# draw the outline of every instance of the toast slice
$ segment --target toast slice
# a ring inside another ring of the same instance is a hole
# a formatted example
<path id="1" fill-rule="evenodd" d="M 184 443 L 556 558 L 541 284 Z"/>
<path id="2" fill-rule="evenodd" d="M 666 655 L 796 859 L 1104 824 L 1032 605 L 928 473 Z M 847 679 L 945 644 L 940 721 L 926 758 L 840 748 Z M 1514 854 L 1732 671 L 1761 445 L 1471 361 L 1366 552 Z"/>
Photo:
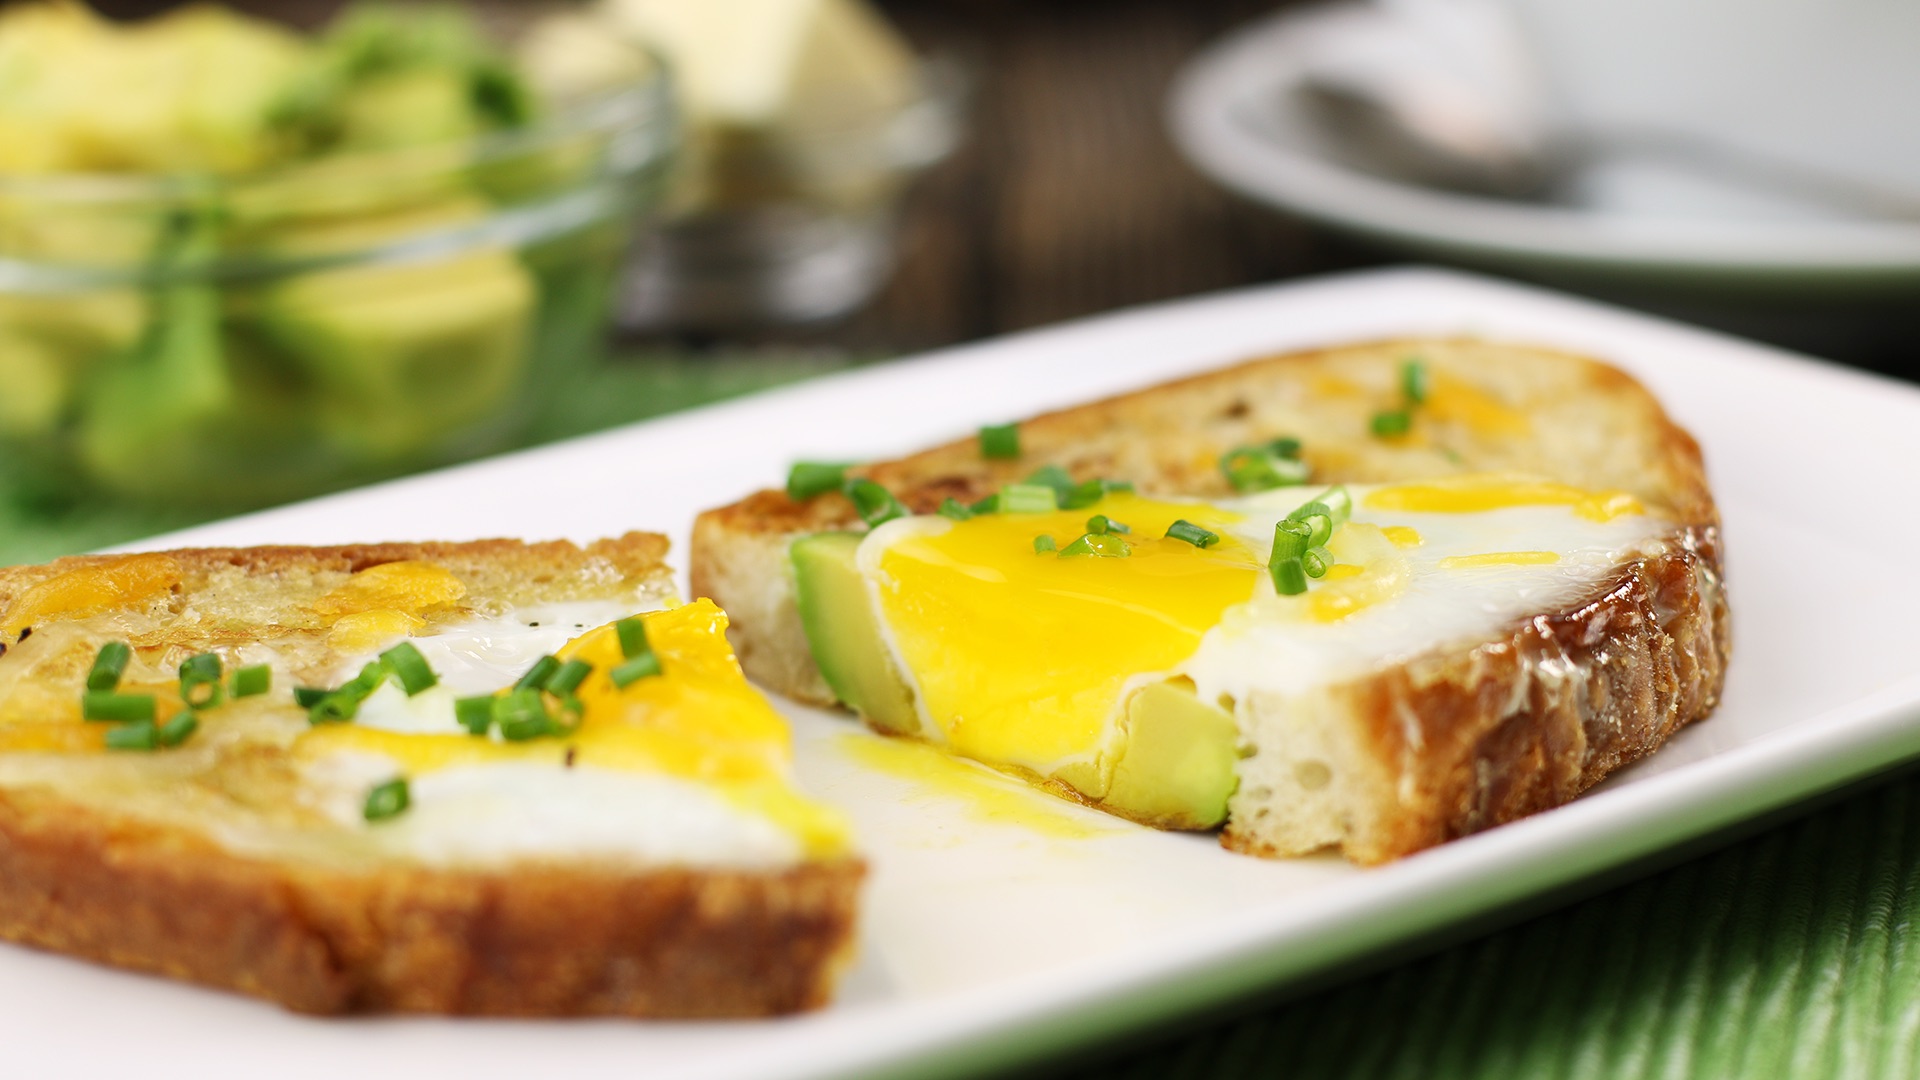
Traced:
<path id="1" fill-rule="evenodd" d="M 709 604 L 676 605 L 662 536 L 636 533 L 587 545 L 509 541 L 199 550 L 73 558 L 0 570 L 0 938 L 253 995 L 308 1013 L 384 1011 L 518 1016 L 747 1017 L 822 1005 L 849 954 L 862 866 L 836 816 L 790 790 L 785 726 L 743 679 L 724 642 L 725 617 Z M 493 708 L 522 670 L 566 641 L 559 655 L 595 665 L 574 688 L 533 693 L 533 714 Z M 627 632 L 596 626 L 637 615 L 656 674 L 615 686 Z M 117 677 L 98 668 L 104 645 L 130 645 Z M 432 687 L 390 650 L 403 641 L 433 675 Z M 151 725 L 122 710 L 144 696 Z M 200 674 L 208 653 L 221 661 L 211 686 Z"/>
<path id="2" fill-rule="evenodd" d="M 1729 649 L 1717 516 L 1697 445 L 1634 379 L 1601 362 L 1534 347 L 1455 339 L 1388 341 L 1269 357 L 1019 423 L 1017 458 L 989 458 L 975 437 L 850 471 L 878 482 L 915 515 L 931 515 L 949 498 L 965 506 L 1056 465 L 1078 483 L 1101 478 L 1174 500 L 1219 501 L 1238 494 L 1220 463 L 1236 449 L 1291 438 L 1305 480 L 1296 502 L 1331 484 L 1478 483 L 1513 476 L 1631 500 L 1647 526 L 1628 543 L 1582 555 L 1588 572 L 1518 609 L 1499 605 L 1500 623 L 1442 635 L 1363 669 L 1280 691 L 1246 683 L 1228 705 L 1234 742 L 1222 840 L 1229 848 L 1261 855 L 1293 855 L 1332 846 L 1358 862 L 1376 863 L 1565 802 L 1714 708 Z M 768 489 L 698 518 L 690 561 L 695 594 L 714 598 L 735 615 L 734 643 L 749 676 L 786 695 L 822 705 L 839 699 L 816 660 L 795 594 L 795 541 L 864 527 L 853 503 L 837 491 L 802 500 Z M 1096 792 L 1112 779 L 1131 713 L 1119 705 L 1094 768 L 980 753 L 991 764 L 1030 776 L 1065 794 L 1159 825 L 1213 825 L 1188 815 L 1130 811 Z M 926 711 L 926 673 L 892 657 L 918 722 L 875 724 L 952 743 Z M 873 542 L 857 547 L 876 603 L 907 588 L 876 568 Z M 948 610 L 955 627 L 970 626 L 993 612 L 964 606 Z M 1410 363 L 1419 375 L 1418 402 L 1408 400 Z M 891 626 L 878 635 L 897 650 L 902 641 Z"/>

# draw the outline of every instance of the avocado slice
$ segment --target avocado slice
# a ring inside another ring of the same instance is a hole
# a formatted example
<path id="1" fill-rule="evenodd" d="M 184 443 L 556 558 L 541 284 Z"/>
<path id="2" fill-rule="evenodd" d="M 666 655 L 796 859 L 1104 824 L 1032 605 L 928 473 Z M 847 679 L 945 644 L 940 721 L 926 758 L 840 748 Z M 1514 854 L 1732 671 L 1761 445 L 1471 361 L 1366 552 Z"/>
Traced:
<path id="1" fill-rule="evenodd" d="M 789 557 L 793 568 L 798 607 L 812 652 L 826 681 L 838 698 L 878 727 L 895 734 L 918 734 L 921 725 L 912 692 L 895 668 L 855 557 L 863 534 L 830 531 L 803 537 L 790 544 Z"/>
<path id="2" fill-rule="evenodd" d="M 1112 773 L 1102 804 L 1126 816 L 1160 828 L 1205 830 L 1225 821 L 1228 801 L 1236 786 L 1237 729 L 1231 714 L 1199 700 L 1189 686 L 1164 681 L 1141 688 L 1128 700 L 1125 748 Z"/>

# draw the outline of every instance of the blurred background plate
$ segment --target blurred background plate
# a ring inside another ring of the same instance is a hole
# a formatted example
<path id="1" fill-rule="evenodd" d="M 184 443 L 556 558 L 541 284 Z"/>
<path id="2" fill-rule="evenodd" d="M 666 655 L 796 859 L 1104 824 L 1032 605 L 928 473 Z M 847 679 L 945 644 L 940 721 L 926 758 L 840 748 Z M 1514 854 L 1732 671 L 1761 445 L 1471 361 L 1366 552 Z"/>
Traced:
<path id="1" fill-rule="evenodd" d="M 1619 161 L 1592 171 L 1574 197 L 1550 203 L 1507 200 L 1422 186 L 1344 165 L 1292 92 L 1327 55 L 1372 35 L 1385 52 L 1405 43 L 1383 40 L 1425 34 L 1441 49 L 1483 47 L 1462 20 L 1434 17 L 1443 4 L 1382 2 L 1287 10 L 1236 31 L 1191 59 L 1169 93 L 1169 122 L 1180 151 L 1211 178 L 1255 201 L 1404 250 L 1596 291 L 1680 293 L 1716 302 L 1810 292 L 1849 304 L 1912 296 L 1920 284 L 1920 221 L 1872 219 L 1702 174 Z M 1846 1 L 1844 13 L 1804 0 L 1770 0 L 1763 6 L 1703 0 L 1680 9 L 1638 0 L 1602 5 L 1540 0 L 1456 7 L 1506 14 L 1539 82 L 1517 87 L 1556 124 L 1587 127 L 1655 124 L 1676 136 L 1712 139 L 1742 153 L 1891 186 L 1915 173 L 1912 128 L 1889 113 L 1912 99 L 1913 69 L 1898 56 L 1920 30 L 1920 8 Z"/>

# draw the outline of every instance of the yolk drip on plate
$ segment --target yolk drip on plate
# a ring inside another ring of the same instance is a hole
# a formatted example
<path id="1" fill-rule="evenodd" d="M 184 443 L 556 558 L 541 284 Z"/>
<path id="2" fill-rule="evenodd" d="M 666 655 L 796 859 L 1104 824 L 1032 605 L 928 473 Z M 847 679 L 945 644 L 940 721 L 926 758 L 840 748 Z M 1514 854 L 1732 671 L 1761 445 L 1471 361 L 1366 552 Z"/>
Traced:
<path id="1" fill-rule="evenodd" d="M 618 688 L 607 673 L 624 660 L 614 625 L 603 626 L 572 640 L 557 654 L 562 661 L 578 657 L 595 667 L 576 692 L 584 708 L 578 728 L 566 737 L 507 742 L 464 734 L 415 734 L 346 724 L 317 727 L 301 736 L 299 750 L 304 756 L 363 751 L 389 757 L 410 776 L 457 766 L 516 761 L 560 763 L 663 775 L 708 785 L 745 810 L 770 819 L 798 837 L 811 854 L 831 854 L 846 848 L 850 834 L 839 816 L 798 796 L 786 783 L 792 744 L 783 718 L 746 681 L 725 638 L 727 616 L 708 600 L 641 616 L 662 673 Z"/>
<path id="2" fill-rule="evenodd" d="M 1115 494 L 1093 510 L 994 514 L 905 534 L 879 554 L 879 606 L 905 666 L 916 675 L 923 708 L 957 752 L 983 760 L 1018 765 L 1049 775 L 1070 762 L 1093 762 L 1130 677 L 1169 670 L 1188 658 L 1227 609 L 1250 599 L 1265 572 L 1262 555 L 1221 528 L 1236 516 L 1210 507 Z M 1083 533 L 1094 510 L 1129 526 L 1127 557 L 1071 556 L 1034 552 L 1034 538 L 1045 534 L 1063 549 Z M 1205 548 L 1163 537 L 1170 524 L 1182 519 L 1223 534 L 1218 544 Z"/>

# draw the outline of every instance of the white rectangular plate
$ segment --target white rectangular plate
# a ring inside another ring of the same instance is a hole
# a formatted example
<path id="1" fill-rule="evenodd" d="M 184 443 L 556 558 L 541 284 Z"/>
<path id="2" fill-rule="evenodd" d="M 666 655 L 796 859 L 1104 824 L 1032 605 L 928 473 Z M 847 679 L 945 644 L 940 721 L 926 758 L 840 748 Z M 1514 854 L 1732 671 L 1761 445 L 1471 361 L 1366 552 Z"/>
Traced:
<path id="1" fill-rule="evenodd" d="M 1719 713 L 1573 805 L 1367 872 L 1330 858 L 1267 862 L 1224 853 L 1208 838 L 1145 831 L 984 774 L 966 782 L 998 794 L 960 794 L 870 766 L 859 729 L 847 718 L 792 706 L 803 784 L 853 815 L 873 864 L 860 959 L 835 1006 L 803 1018 L 753 1023 L 515 1022 L 303 1018 L 248 1000 L 12 948 L 0 948 L 0 1000 L 9 1060 L 26 1075 L 190 1075 L 208 1080 L 563 1076 L 796 1078 L 859 1075 L 953 1075 L 1019 1060 L 1291 980 L 1727 825 L 1920 754 L 1920 654 L 1911 620 L 1920 607 L 1920 564 L 1908 554 L 1920 529 L 1920 390 L 1713 335 L 1553 295 L 1439 271 L 1391 271 L 1266 288 L 1127 312 L 833 377 L 604 434 L 157 538 L 142 546 L 562 535 L 583 539 L 644 527 L 668 531 L 680 553 L 696 511 L 780 480 L 790 459 L 888 456 L 991 423 L 1277 350 L 1407 334 L 1466 334 L 1539 343 L 1605 358 L 1641 377 L 1703 444 L 1724 514 L 1736 653 Z"/>

